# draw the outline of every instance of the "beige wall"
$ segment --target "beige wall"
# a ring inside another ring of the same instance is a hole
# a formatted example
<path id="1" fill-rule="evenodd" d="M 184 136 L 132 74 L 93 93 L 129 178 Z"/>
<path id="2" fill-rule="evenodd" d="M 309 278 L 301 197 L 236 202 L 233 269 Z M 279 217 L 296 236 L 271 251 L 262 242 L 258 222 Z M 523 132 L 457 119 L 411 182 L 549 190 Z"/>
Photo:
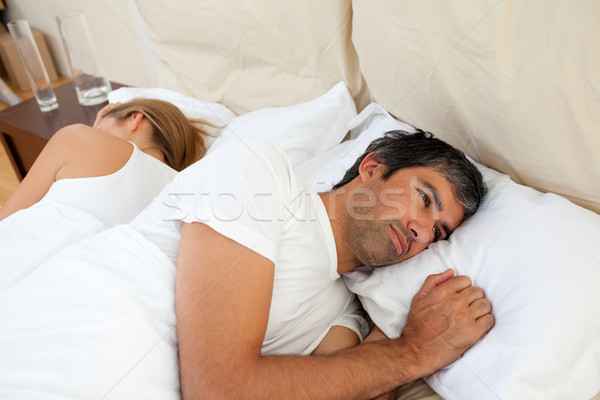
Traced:
<path id="1" fill-rule="evenodd" d="M 16 19 L 27 19 L 30 25 L 44 33 L 59 73 L 66 76 L 71 76 L 54 17 L 63 12 L 80 9 L 85 13 L 104 71 L 110 80 L 137 87 L 155 87 L 155 58 L 145 45 L 145 35 L 139 15 L 132 0 L 20 0 L 4 0 L 6 5 L 5 22 Z"/>

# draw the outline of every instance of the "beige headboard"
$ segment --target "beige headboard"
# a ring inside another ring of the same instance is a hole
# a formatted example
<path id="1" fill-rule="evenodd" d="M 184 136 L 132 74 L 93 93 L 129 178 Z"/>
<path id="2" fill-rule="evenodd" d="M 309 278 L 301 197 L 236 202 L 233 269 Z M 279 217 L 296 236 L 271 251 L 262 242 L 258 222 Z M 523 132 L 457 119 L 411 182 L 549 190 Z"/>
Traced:
<path id="1" fill-rule="evenodd" d="M 249 0 L 188 1 L 136 0 L 137 5 L 147 24 L 149 38 L 161 62 L 157 73 L 160 86 L 190 94 L 206 101 L 223 103 L 239 114 L 263 107 L 294 104 L 317 97 L 342 79 L 346 82 L 360 110 L 370 101 L 375 100 L 399 119 L 435 134 L 460 148 L 476 160 L 511 175 L 517 182 L 565 196 L 576 203 L 600 213 L 600 56 L 600 2 L 593 0 L 462 0 L 454 3 L 431 0 L 376 1 L 308 0 L 300 2 Z"/>
<path id="2" fill-rule="evenodd" d="M 247 0 L 184 1 L 136 0 L 136 4 L 146 23 L 149 40 L 160 61 L 157 76 L 160 86 L 198 97 L 206 101 L 223 103 L 238 114 L 269 106 L 291 105 L 310 100 L 324 93 L 340 80 L 345 80 L 353 95 L 362 96 L 365 107 L 369 98 L 359 68 L 357 56 L 351 41 L 352 8 L 349 0 L 273 1 Z"/>

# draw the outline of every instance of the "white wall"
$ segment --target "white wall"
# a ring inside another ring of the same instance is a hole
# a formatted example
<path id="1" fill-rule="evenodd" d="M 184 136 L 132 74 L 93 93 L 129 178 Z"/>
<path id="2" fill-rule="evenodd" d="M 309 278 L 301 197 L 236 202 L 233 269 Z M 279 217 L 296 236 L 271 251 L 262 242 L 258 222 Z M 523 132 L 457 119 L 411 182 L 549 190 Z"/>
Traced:
<path id="1" fill-rule="evenodd" d="M 17 19 L 26 19 L 32 27 L 44 33 L 55 63 L 60 74 L 71 77 L 55 19 L 56 15 L 68 11 L 79 9 L 83 11 L 86 16 L 96 49 L 106 75 L 110 80 L 128 85 L 140 87 L 156 87 L 155 71 L 155 57 L 145 44 L 146 40 L 141 18 L 138 13 L 132 0 L 4 0 L 6 5 L 5 22 Z"/>

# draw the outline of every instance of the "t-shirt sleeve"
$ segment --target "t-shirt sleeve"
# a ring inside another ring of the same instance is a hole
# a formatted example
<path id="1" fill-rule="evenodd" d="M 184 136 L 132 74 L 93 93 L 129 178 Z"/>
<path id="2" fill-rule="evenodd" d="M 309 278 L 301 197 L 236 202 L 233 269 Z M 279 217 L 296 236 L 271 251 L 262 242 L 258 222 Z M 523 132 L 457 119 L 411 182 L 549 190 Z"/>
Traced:
<path id="1" fill-rule="evenodd" d="M 333 323 L 332 326 L 343 326 L 355 332 L 358 336 L 361 342 L 363 341 L 368 334 L 370 330 L 368 323 L 365 317 L 365 313 L 357 298 L 354 296 L 354 300 L 348 304 L 344 311 L 340 315 Z"/>
<path id="2" fill-rule="evenodd" d="M 306 348 L 303 354 L 307 355 L 312 353 L 312 352 L 321 342 L 329 332 L 333 326 L 343 326 L 355 332 L 361 342 L 366 338 L 370 331 L 369 325 L 365 317 L 365 313 L 358 299 L 354 294 L 344 308 L 338 315 L 336 319 Z"/>
<path id="3" fill-rule="evenodd" d="M 275 262 L 277 243 L 282 232 L 285 193 L 288 189 L 290 168 L 287 158 L 277 146 L 259 139 L 249 138 L 240 139 L 233 138 L 201 160 L 180 173 L 175 179 L 167 196 L 168 206 L 172 211 L 172 216 L 176 229 L 180 231 L 182 223 L 202 222 L 221 234 Z"/>

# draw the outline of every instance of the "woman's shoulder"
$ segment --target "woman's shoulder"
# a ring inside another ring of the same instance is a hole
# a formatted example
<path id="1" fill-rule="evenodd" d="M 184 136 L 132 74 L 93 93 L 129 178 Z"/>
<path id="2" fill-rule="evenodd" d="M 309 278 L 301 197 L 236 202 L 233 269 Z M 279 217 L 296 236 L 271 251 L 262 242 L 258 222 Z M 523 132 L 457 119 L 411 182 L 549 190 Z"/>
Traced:
<path id="1" fill-rule="evenodd" d="M 73 147 L 80 151 L 89 146 L 97 149 L 97 146 L 122 146 L 131 149 L 131 144 L 122 139 L 84 124 L 72 124 L 60 129 L 54 134 L 49 143 L 58 143 L 62 147 Z"/>
<path id="2" fill-rule="evenodd" d="M 84 124 L 73 124 L 65 127 L 56 132 L 47 145 L 52 153 L 59 153 L 63 165 L 57 178 L 70 178 L 90 176 L 99 176 L 112 173 L 121 168 L 129 159 L 135 148 L 132 144 L 122 139 L 105 132 L 100 131 Z"/>

